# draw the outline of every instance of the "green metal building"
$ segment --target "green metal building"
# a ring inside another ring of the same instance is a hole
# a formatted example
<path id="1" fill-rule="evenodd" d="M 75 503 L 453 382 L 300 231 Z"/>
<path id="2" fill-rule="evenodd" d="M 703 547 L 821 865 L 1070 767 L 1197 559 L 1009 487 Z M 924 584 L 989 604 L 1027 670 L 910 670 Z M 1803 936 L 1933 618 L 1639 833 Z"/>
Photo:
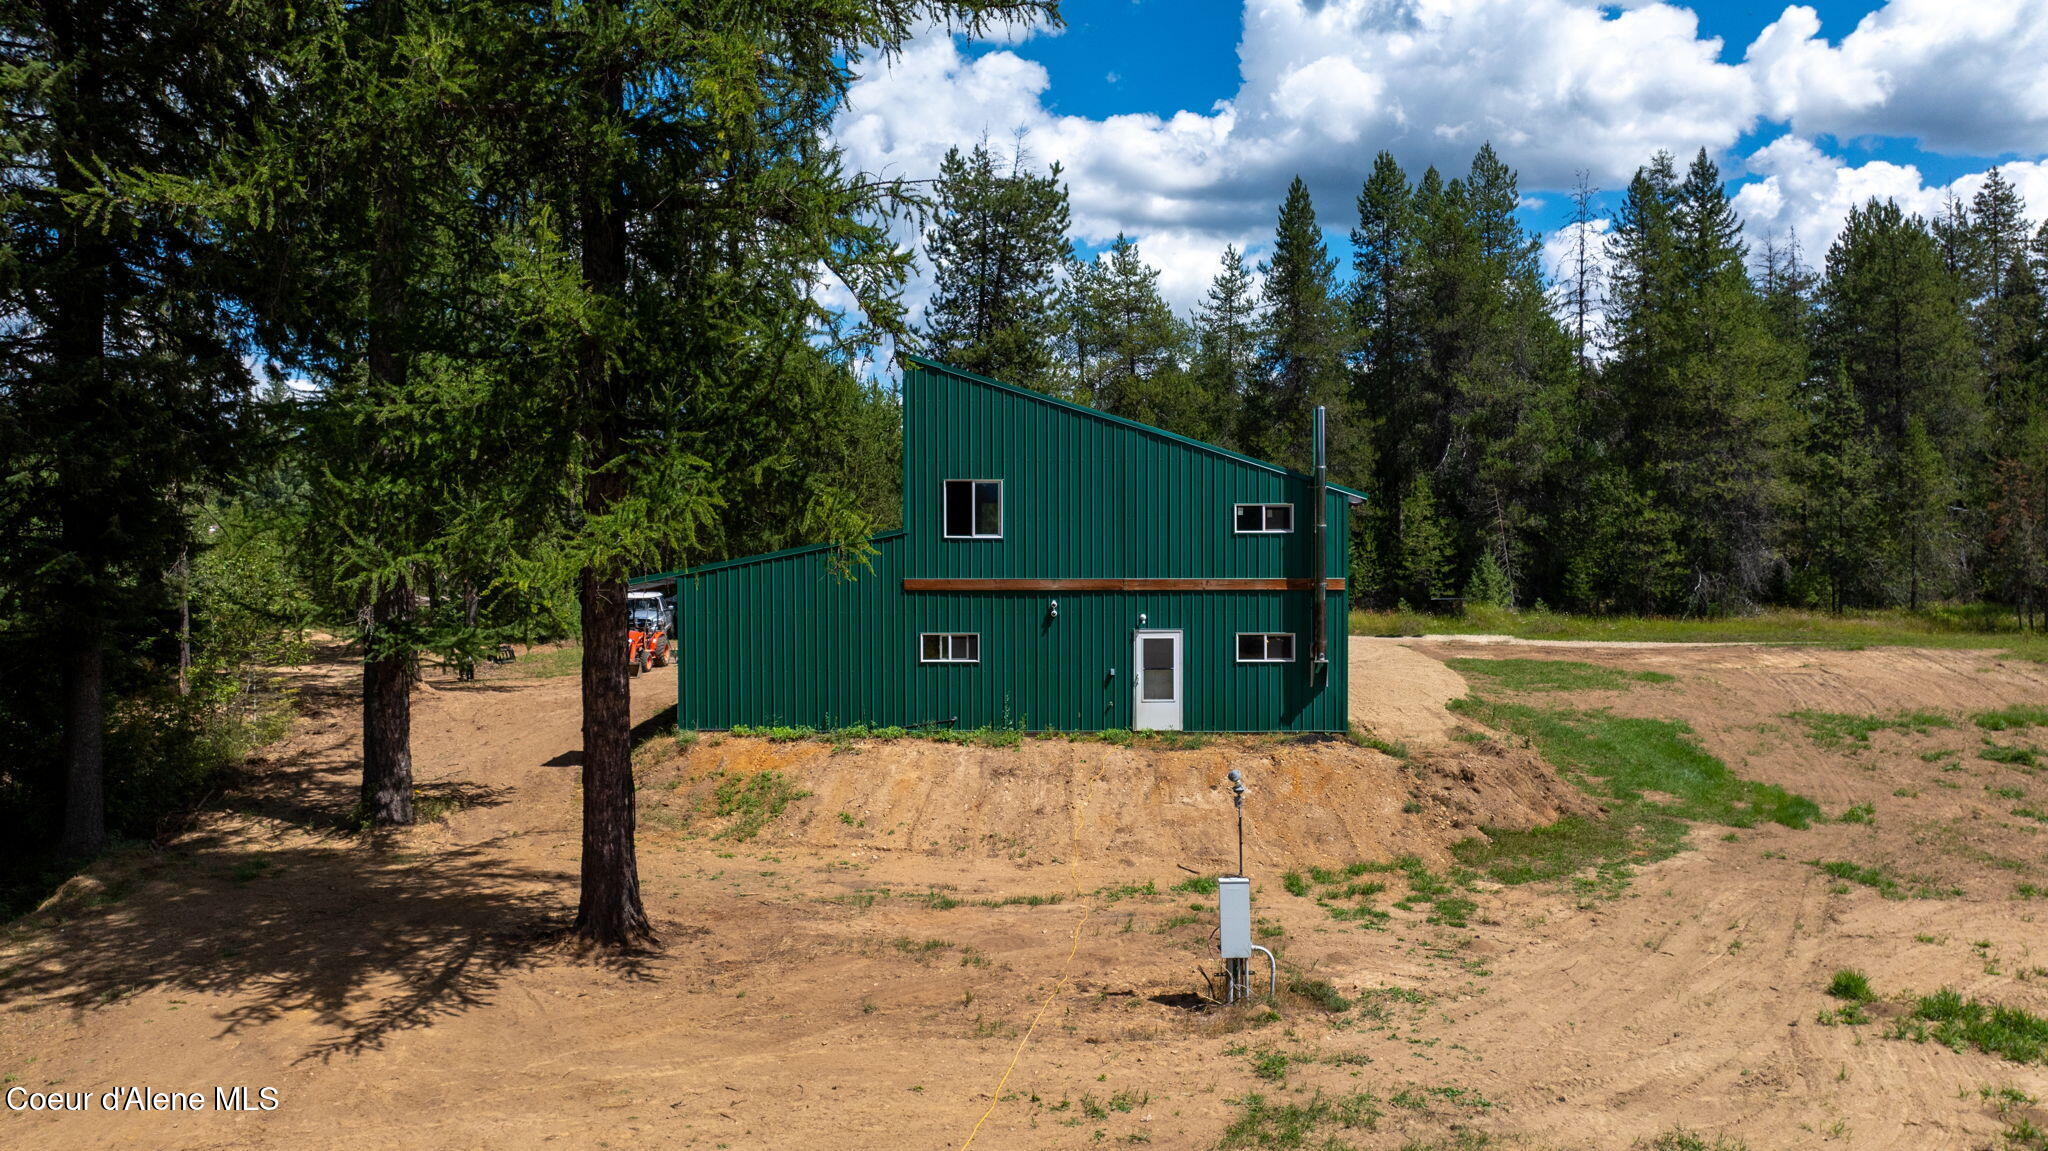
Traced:
<path id="1" fill-rule="evenodd" d="M 873 537 L 871 563 L 848 578 L 836 571 L 830 546 L 803 548 L 711 564 L 642 581 L 675 579 L 680 727 L 723 730 L 736 725 L 1021 727 L 1028 730 L 1177 729 L 1212 731 L 1345 731 L 1348 512 L 1365 497 L 1346 488 L 1171 433 L 921 359 L 907 358 L 904 382 L 904 528 Z"/>

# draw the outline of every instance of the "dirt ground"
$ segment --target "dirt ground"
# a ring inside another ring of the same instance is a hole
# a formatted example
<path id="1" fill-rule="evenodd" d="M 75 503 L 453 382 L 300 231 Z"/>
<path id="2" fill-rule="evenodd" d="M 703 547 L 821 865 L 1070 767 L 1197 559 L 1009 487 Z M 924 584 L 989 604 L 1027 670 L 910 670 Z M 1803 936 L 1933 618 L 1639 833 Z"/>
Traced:
<path id="1" fill-rule="evenodd" d="M 1621 1148 L 1682 1128 L 1768 1147 L 1994 1148 L 2005 1128 L 1980 1090 L 2008 1086 L 2048 1097 L 2048 1069 L 1820 1022 L 1831 972 L 1855 965 L 1886 995 L 1940 988 L 2048 1013 L 2048 939 L 2020 885 L 2048 889 L 2048 824 L 2010 814 L 2016 803 L 2048 807 L 2038 769 L 1979 758 L 1986 734 L 1968 723 L 1820 746 L 1788 712 L 1972 711 L 2048 700 L 2048 667 L 1965 651 L 1825 651 L 1734 645 L 1499 646 L 1471 640 L 1359 640 L 1352 645 L 1353 719 L 1405 759 L 1338 740 L 1220 739 L 1181 749 L 1028 739 L 1020 748 L 650 739 L 640 754 L 642 880 L 662 949 L 626 962 L 581 961 L 557 941 L 575 902 L 578 821 L 576 677 L 430 681 L 416 698 L 415 763 L 435 821 L 375 838 L 338 829 L 351 800 L 359 722 L 340 652 L 295 673 L 303 715 L 285 741 L 261 754 L 227 810 L 165 847 L 119 852 L 0 937 L 0 1074 L 8 1087 L 95 1093 L 86 1114 L 0 1111 L 0 1144 L 11 1147 L 300 1148 L 706 1147 L 919 1148 L 1215 1147 L 1250 1096 L 1307 1109 L 1364 1090 L 1379 1101 L 1372 1125 L 1322 1126 L 1305 1146 Z M 1693 830 L 1690 850 L 1640 869 L 1619 897 L 1590 896 L 1569 884 L 1477 885 L 1468 926 L 1395 905 L 1384 923 L 1345 922 L 1282 887 L 1281 872 L 1409 855 L 1442 872 L 1450 845 L 1486 827 L 1531 827 L 1597 806 L 1515 740 L 1482 733 L 1443 705 L 1469 689 L 1446 657 L 1574 659 L 1677 677 L 1630 690 L 1553 693 L 1544 703 L 1682 721 L 1735 772 L 1810 796 L 1831 815 L 1870 803 L 1871 821 Z M 1225 771 L 1250 777 L 1247 859 L 1264 941 L 1279 945 L 1290 975 L 1325 980 L 1360 1005 L 1336 1014 L 1289 994 L 1275 1011 L 1214 1010 L 1210 897 L 1171 888 L 1235 864 Z M 719 795 L 774 770 L 796 796 L 750 840 L 711 813 Z M 1890 866 L 1961 894 L 1895 901 L 1820 873 L 1815 858 Z M 206 1111 L 106 1112 L 98 1093 L 125 1087 L 206 1093 Z M 636 681 L 635 715 L 655 737 L 675 684 L 666 671 Z M 215 1087 L 275 1088 L 275 1111 L 214 1111 Z M 2040 728 L 1998 739 L 2040 748 Z"/>

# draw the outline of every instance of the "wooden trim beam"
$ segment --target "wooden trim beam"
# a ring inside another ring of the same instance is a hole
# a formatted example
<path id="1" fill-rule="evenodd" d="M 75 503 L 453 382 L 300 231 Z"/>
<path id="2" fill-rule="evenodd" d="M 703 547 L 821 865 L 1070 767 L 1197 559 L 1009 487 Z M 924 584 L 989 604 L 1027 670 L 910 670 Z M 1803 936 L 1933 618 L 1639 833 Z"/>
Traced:
<path id="1" fill-rule="evenodd" d="M 1112 579 L 903 579 L 905 592 L 1096 592 L 1247 591 L 1304 591 L 1312 588 L 1313 580 L 1305 578 L 1207 578 L 1185 579 L 1162 578 Z M 1327 591 L 1344 591 L 1345 580 L 1339 578 L 1325 580 Z"/>

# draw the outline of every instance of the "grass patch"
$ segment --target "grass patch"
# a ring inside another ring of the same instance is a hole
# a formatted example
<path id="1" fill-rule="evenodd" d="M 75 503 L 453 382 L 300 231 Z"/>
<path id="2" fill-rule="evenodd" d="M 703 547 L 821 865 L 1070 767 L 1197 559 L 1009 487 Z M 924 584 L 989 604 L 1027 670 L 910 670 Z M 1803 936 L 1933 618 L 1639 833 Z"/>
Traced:
<path id="1" fill-rule="evenodd" d="M 1876 998 L 1866 975 L 1860 970 L 1851 968 L 1836 971 L 1830 981 L 1826 992 L 1832 997 L 1854 1003 L 1869 1003 Z"/>
<path id="2" fill-rule="evenodd" d="M 754 837 L 792 802 L 812 794 L 798 787 L 779 771 L 767 770 L 745 778 L 729 777 L 720 782 L 711 798 L 711 814 L 716 817 L 732 818 L 733 822 L 717 837 L 743 841 Z"/>
<path id="3" fill-rule="evenodd" d="M 1996 710 L 1978 713 L 1970 718 L 1980 728 L 1991 731 L 2017 730 L 2033 726 L 2048 727 L 2048 707 L 2019 704 Z"/>
<path id="4" fill-rule="evenodd" d="M 1776 786 L 1741 779 L 1692 739 L 1689 726 L 1679 721 L 1618 717 L 1604 710 L 1582 711 L 1544 709 L 1467 697 L 1452 702 L 1451 709 L 1530 739 L 1548 760 L 1595 794 L 1630 804 L 1651 804 L 1642 793 L 1653 790 L 1674 797 L 1675 802 L 1652 804 L 1669 816 L 1745 828 L 1769 821 L 1799 830 L 1808 827 L 1822 815 L 1815 802 Z"/>
<path id="5" fill-rule="evenodd" d="M 1330 982 L 1297 974 L 1290 977 L 1286 987 L 1287 991 L 1309 1001 L 1326 1012 L 1339 1013 L 1349 1010 L 1354 1004 L 1351 1000 L 1341 995 Z"/>
<path id="6" fill-rule="evenodd" d="M 1930 877 L 1915 875 L 1900 875 L 1887 866 L 1870 867 L 1846 861 L 1825 861 L 1813 860 L 1810 864 L 1838 880 L 1873 888 L 1884 898 L 1889 900 L 1957 898 L 1962 894 L 1960 889 L 1941 885 Z"/>
<path id="7" fill-rule="evenodd" d="M 560 648 L 528 651 L 517 658 L 512 666 L 519 675 L 537 678 L 552 678 L 577 674 L 581 671 L 582 651 L 579 644 Z"/>
<path id="8" fill-rule="evenodd" d="M 1276 1102 L 1255 1091 L 1233 1101 L 1241 1112 L 1225 1131 L 1219 1146 L 1223 1149 L 1250 1148 L 1341 1148 L 1345 1145 L 1333 1137 L 1323 1138 L 1320 1132 L 1331 1127 L 1347 1130 L 1375 1130 L 1381 1113 L 1376 1096 L 1363 1092 L 1341 1095 L 1327 1095 L 1318 1088 L 1308 1099 L 1292 1102 Z"/>
<path id="9" fill-rule="evenodd" d="M 1723 1136 L 1707 1136 L 1682 1128 L 1675 1128 L 1660 1134 L 1647 1142 L 1639 1140 L 1631 1145 L 1632 1151 L 1748 1151 L 1748 1145 L 1741 1140 Z"/>
<path id="10" fill-rule="evenodd" d="M 1629 671 L 1569 660 L 1517 658 L 1454 658 L 1444 661 L 1447 666 L 1471 679 L 1483 680 L 1487 686 L 1510 691 L 1533 692 L 1589 690 L 1626 690 L 1638 682 L 1670 683 L 1676 678 L 1665 673 Z"/>
<path id="11" fill-rule="evenodd" d="M 2026 767 L 2038 766 L 2038 753 L 2029 748 L 1988 743 L 1978 753 L 1980 759 L 2003 764 Z"/>
<path id="12" fill-rule="evenodd" d="M 1175 893 L 1206 895 L 1215 895 L 1218 890 L 1218 878 L 1207 876 L 1192 876 L 1174 885 L 1169 890 Z"/>
<path id="13" fill-rule="evenodd" d="M 1941 713 L 1923 710 L 1903 711 L 1890 716 L 1861 715 L 1810 710 L 1802 710 L 1789 713 L 1784 717 L 1803 723 L 1812 742 L 1825 747 L 1837 747 L 1848 743 L 1867 744 L 1872 734 L 1879 731 L 1895 731 L 1924 734 L 1936 728 L 1951 728 L 1955 726 L 1953 719 Z"/>
<path id="14" fill-rule="evenodd" d="M 1608 803 L 1606 819 L 1569 816 L 1552 825 L 1526 830 L 1486 829 L 1489 842 L 1473 839 L 1454 846 L 1453 855 L 1462 864 L 1509 885 L 1570 877 L 1592 867 L 1595 876 L 1583 881 L 1590 890 L 1612 892 L 1625 884 L 1633 865 L 1669 857 L 1684 847 L 1688 819 L 1744 828 L 1767 822 L 1803 829 L 1822 817 L 1813 801 L 1776 786 L 1740 779 L 1692 739 L 1690 727 L 1678 721 L 1617 717 L 1604 710 L 1549 709 L 1472 697 L 1451 702 L 1452 710 L 1526 738 L 1569 779 Z"/>
<path id="15" fill-rule="evenodd" d="M 1912 1013 L 1895 1025 L 1891 1037 L 1911 1039 L 1917 1042 L 1937 1041 L 1959 1052 L 1969 1047 L 2019 1063 L 2040 1063 L 2048 1053 L 2048 1020 L 2022 1010 L 1968 999 L 1952 988 L 1946 988 L 1918 1000 Z"/>
<path id="16" fill-rule="evenodd" d="M 1863 803 L 1848 808 L 1837 818 L 1838 822 L 1857 824 L 1870 824 L 1874 822 L 1874 805 L 1869 803 Z"/>
<path id="17" fill-rule="evenodd" d="M 1978 605 L 1937 607 L 1911 611 L 1897 609 L 1840 613 L 1771 609 L 1750 615 L 1717 617 L 1586 616 L 1552 612 L 1468 606 L 1463 615 L 1358 611 L 1350 612 L 1349 627 L 1353 634 L 1386 636 L 1483 633 L 1542 639 L 1677 642 L 1775 643 L 1830 647 L 1895 646 L 2004 651 L 2020 658 L 2048 663 L 2048 636 L 2024 629 L 2015 613 Z"/>
<path id="18" fill-rule="evenodd" d="M 1405 743 L 1383 739 L 1366 729 L 1355 726 L 1350 727 L 1347 734 L 1350 741 L 1356 745 L 1379 751 L 1395 759 L 1404 760 L 1408 759 L 1411 753 Z"/>

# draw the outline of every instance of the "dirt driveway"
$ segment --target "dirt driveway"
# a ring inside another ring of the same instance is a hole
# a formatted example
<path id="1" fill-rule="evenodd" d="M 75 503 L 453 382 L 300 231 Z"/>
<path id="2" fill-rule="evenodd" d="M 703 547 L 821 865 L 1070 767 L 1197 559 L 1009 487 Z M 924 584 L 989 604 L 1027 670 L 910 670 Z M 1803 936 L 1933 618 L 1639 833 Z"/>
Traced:
<path id="1" fill-rule="evenodd" d="M 708 736 L 683 749 L 661 738 L 640 755 L 643 878 L 660 952 L 626 963 L 590 964 L 553 941 L 573 907 L 578 827 L 576 678 L 431 682 L 419 696 L 413 731 L 432 824 L 375 839 L 336 830 L 351 797 L 358 722 L 342 661 L 298 672 L 305 714 L 257 764 L 234 806 L 165 848 L 118 853 L 93 881 L 0 938 L 0 1071 L 10 1088 L 205 1092 L 207 1110 L 0 1114 L 0 1145 L 46 1147 L 1188 1148 L 1275 1138 L 1286 1116 L 1307 1116 L 1315 1147 L 1620 1147 L 1683 1128 L 1738 1137 L 1751 1148 L 1995 1146 L 2018 1111 L 1997 1114 L 1997 1089 L 2048 1096 L 2048 1073 L 1977 1052 L 1887 1038 L 1874 1026 L 1822 1026 L 1837 967 L 1856 966 L 1882 993 L 1940 988 L 2048 1012 L 2048 824 L 2011 813 L 2048 807 L 2048 781 L 2027 764 L 1981 758 L 1988 737 L 1964 715 L 2010 703 L 2048 703 L 2048 669 L 1979 653 L 1696 646 L 1596 650 L 1354 640 L 1355 717 L 1405 759 L 1343 742 L 1216 740 L 1175 749 L 1027 740 L 1021 748 L 766 743 Z M 1676 677 L 1629 691 L 1558 692 L 1546 703 L 1686 721 L 1702 745 L 1741 774 L 1813 797 L 1830 815 L 1868 803 L 1869 820 L 1802 829 L 1699 826 L 1687 852 L 1640 869 L 1623 892 L 1594 897 L 1569 885 L 1475 883 L 1469 916 L 1389 900 L 1405 881 L 1397 868 L 1342 881 L 1339 867 L 1412 855 L 1423 874 L 1445 874 L 1448 846 L 1483 826 L 1531 826 L 1593 805 L 1518 744 L 1445 709 L 1469 688 L 1444 659 L 1551 656 Z M 1185 866 L 1213 874 L 1229 844 L 1227 803 L 1213 784 L 1235 762 L 1254 766 L 1252 867 L 1262 933 L 1307 993 L 1266 1012 L 1202 1010 L 1211 917 Z M 1939 710 L 1956 725 L 1819 744 L 1787 714 Z M 784 806 L 752 839 L 711 814 L 721 787 L 766 777 Z M 1834 881 L 1808 861 L 1849 860 L 1923 877 L 1943 894 L 1908 899 Z M 1361 920 L 1280 875 L 1325 866 L 1337 882 L 1395 884 Z M 667 673 L 637 680 L 634 714 L 654 731 L 674 697 Z M 215 1087 L 276 1088 L 277 1110 L 219 1113 Z M 1353 1003 L 1340 1012 L 1315 1003 L 1316 982 Z M 2039 746 L 2039 730 L 1997 736 L 2007 746 Z"/>

